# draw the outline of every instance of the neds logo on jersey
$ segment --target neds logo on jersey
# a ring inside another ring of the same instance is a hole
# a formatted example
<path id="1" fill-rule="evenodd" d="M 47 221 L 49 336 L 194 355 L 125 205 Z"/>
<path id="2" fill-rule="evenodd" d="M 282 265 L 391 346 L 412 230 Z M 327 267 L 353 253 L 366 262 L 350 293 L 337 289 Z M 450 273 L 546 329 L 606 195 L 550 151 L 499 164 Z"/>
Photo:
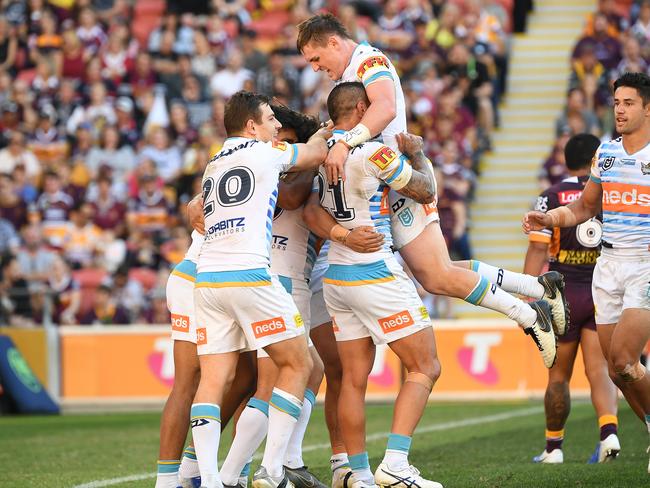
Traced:
<path id="1" fill-rule="evenodd" d="M 180 332 L 189 332 L 189 317 L 185 315 L 175 314 L 171 314 L 171 320 L 172 330 Z"/>
<path id="2" fill-rule="evenodd" d="M 405 328 L 414 324 L 413 316 L 406 310 L 404 310 L 395 314 L 384 318 L 380 318 L 378 321 L 384 333 L 388 333 L 396 331 Z"/>
<path id="3" fill-rule="evenodd" d="M 255 322 L 251 324 L 253 331 L 255 337 L 259 339 L 263 337 L 280 333 L 286 331 L 286 325 L 282 317 L 276 317 L 263 321 Z"/>

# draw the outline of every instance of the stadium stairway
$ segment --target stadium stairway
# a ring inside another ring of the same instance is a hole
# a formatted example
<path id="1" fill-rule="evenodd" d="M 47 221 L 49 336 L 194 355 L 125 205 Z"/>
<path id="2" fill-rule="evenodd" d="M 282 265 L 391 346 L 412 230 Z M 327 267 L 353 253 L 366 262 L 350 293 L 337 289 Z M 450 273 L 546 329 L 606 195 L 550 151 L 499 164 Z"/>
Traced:
<path id="1" fill-rule="evenodd" d="M 500 112 L 501 127 L 494 133 L 491 152 L 485 154 L 481 162 L 481 173 L 474 202 L 471 208 L 471 241 L 475 259 L 516 271 L 522 271 L 527 244 L 520 225 L 521 217 L 532 205 L 539 190 L 537 179 L 538 173 L 554 142 L 554 124 L 563 107 L 570 70 L 569 61 L 572 48 L 582 29 L 586 15 L 596 10 L 596 0 L 544 0 L 535 2 L 535 9 L 529 18 L 527 33 L 515 35 L 512 40 L 508 87 Z M 494 312 L 457 300 L 453 305 L 453 314 L 459 318 L 499 317 Z"/>

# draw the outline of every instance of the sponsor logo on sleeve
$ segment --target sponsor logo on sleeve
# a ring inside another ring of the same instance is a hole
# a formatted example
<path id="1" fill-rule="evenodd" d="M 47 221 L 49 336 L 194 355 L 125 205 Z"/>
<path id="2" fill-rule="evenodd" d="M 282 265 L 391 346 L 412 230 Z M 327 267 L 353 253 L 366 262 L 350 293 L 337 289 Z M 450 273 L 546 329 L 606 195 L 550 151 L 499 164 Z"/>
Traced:
<path id="1" fill-rule="evenodd" d="M 615 157 L 611 156 L 603 158 L 602 169 L 603 171 L 607 171 L 613 167 L 615 161 Z"/>
<path id="2" fill-rule="evenodd" d="M 277 317 L 266 320 L 257 322 L 253 322 L 251 325 L 254 335 L 257 339 L 271 335 L 277 334 L 286 331 L 286 325 L 284 319 L 281 317 Z"/>
<path id="3" fill-rule="evenodd" d="M 171 325 L 173 331 L 182 332 L 189 332 L 189 316 L 171 313 Z"/>
<path id="4" fill-rule="evenodd" d="M 383 56 L 374 56 L 366 59 L 359 67 L 357 71 L 357 77 L 361 80 L 367 71 L 373 68 L 382 66 L 389 70 L 389 64 L 387 58 Z"/>
<path id="5" fill-rule="evenodd" d="M 378 322 L 382 330 L 385 334 L 399 330 L 405 328 L 414 324 L 415 323 L 412 316 L 406 309 L 397 313 L 387 317 L 378 319 Z"/>
<path id="6" fill-rule="evenodd" d="M 643 175 L 650 175 L 650 161 L 646 162 L 642 161 L 640 161 L 641 165 L 641 171 Z"/>
<path id="7" fill-rule="evenodd" d="M 197 345 L 206 345 L 207 343 L 207 335 L 206 328 L 197 328 L 196 332 L 197 336 Z"/>
<path id="8" fill-rule="evenodd" d="M 287 143 L 283 141 L 279 141 L 273 140 L 272 145 L 273 148 L 283 151 L 286 151 L 288 146 L 287 147 Z"/>
<path id="9" fill-rule="evenodd" d="M 419 309 L 422 320 L 430 320 L 430 317 L 427 308 L 424 306 L 420 306 Z"/>
<path id="10" fill-rule="evenodd" d="M 386 146 L 382 146 L 382 147 L 369 157 L 369 161 L 376 165 L 381 171 L 387 168 L 389 164 L 393 162 L 396 158 L 396 153 L 390 148 Z"/>
<path id="11" fill-rule="evenodd" d="M 298 313 L 294 315 L 294 321 L 296 325 L 296 327 L 300 328 L 304 326 L 304 321 L 300 313 Z"/>

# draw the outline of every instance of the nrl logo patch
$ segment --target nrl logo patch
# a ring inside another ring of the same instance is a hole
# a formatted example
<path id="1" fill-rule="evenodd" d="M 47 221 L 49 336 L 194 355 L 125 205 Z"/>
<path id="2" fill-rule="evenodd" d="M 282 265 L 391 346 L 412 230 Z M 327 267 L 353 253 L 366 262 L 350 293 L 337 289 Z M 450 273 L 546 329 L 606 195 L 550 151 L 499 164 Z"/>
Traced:
<path id="1" fill-rule="evenodd" d="M 405 227 L 409 227 L 413 224 L 414 218 L 412 213 L 410 209 L 407 208 L 398 214 L 398 217 L 400 221 Z"/>
<path id="2" fill-rule="evenodd" d="M 602 170 L 605 171 L 609 170 L 613 166 L 615 159 L 614 157 L 610 156 L 611 157 L 606 157 L 603 161 L 602 166 Z"/>
<path id="3" fill-rule="evenodd" d="M 641 171 L 643 175 L 650 175 L 650 161 L 646 162 L 641 161 Z"/>

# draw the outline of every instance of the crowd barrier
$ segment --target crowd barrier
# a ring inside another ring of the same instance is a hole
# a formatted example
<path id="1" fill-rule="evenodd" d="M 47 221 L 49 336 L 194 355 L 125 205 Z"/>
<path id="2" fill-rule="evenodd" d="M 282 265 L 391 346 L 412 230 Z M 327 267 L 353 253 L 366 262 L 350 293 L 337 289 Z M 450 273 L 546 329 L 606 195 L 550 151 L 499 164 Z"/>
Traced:
<path id="1" fill-rule="evenodd" d="M 132 404 L 163 401 L 173 385 L 173 351 L 168 326 L 135 325 L 131 326 L 59 327 L 60 385 L 59 397 L 64 406 L 84 404 Z M 543 395 L 547 379 L 547 371 L 533 342 L 513 322 L 506 320 L 461 320 L 453 321 L 435 320 L 434 324 L 438 353 L 443 371 L 432 393 L 431 399 L 501 399 L 534 397 Z M 369 378 L 368 399 L 378 401 L 395 398 L 404 376 L 398 360 L 388 347 L 380 346 L 377 351 L 375 363 Z M 573 395 L 586 396 L 589 392 L 581 356 L 579 354 L 571 383 Z"/>

